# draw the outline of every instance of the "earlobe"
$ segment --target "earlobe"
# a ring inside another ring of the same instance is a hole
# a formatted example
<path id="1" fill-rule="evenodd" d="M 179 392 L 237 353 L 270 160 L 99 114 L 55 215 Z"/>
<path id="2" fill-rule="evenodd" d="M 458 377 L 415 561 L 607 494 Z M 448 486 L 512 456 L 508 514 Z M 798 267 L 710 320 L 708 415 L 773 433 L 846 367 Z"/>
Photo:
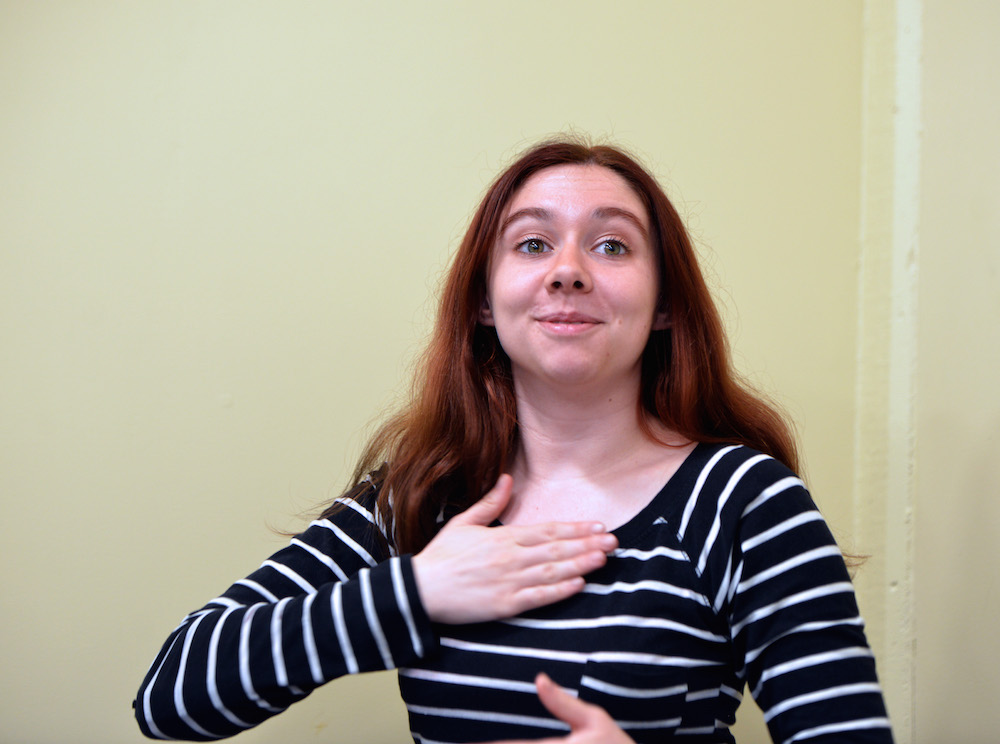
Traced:
<path id="1" fill-rule="evenodd" d="M 483 302 L 479 314 L 479 321 L 482 325 L 491 327 L 495 325 L 490 307 L 488 298 L 483 300 Z"/>
<path id="2" fill-rule="evenodd" d="M 671 326 L 668 314 L 666 311 L 657 311 L 654 316 L 654 320 L 652 330 L 657 331 L 662 330 L 666 330 Z"/>

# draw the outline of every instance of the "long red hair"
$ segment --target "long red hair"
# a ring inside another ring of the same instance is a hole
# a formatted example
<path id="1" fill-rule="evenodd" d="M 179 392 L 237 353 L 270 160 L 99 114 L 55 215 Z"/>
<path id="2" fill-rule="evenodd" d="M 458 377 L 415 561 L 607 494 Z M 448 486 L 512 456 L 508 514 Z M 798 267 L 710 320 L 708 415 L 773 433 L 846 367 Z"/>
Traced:
<path id="1" fill-rule="evenodd" d="M 478 323 L 486 293 L 488 264 L 506 207 L 519 187 L 535 172 L 557 165 L 572 164 L 604 166 L 621 176 L 641 198 L 650 216 L 651 242 L 659 262 L 660 309 L 667 311 L 668 329 L 651 333 L 642 361 L 639 422 L 652 438 L 648 415 L 691 441 L 741 443 L 769 454 L 796 471 L 798 465 L 794 435 L 781 414 L 734 373 L 722 322 L 706 285 L 689 236 L 676 210 L 653 177 L 631 157 L 613 146 L 591 146 L 575 141 L 542 142 L 525 153 L 495 180 L 476 211 L 445 279 L 434 332 L 415 377 L 410 405 L 381 426 L 364 451 L 354 472 L 354 496 L 380 482 L 378 509 L 400 553 L 418 553 L 437 532 L 441 520 L 468 507 L 493 485 L 507 466 L 516 445 L 518 421 L 510 363 L 493 328 Z"/>

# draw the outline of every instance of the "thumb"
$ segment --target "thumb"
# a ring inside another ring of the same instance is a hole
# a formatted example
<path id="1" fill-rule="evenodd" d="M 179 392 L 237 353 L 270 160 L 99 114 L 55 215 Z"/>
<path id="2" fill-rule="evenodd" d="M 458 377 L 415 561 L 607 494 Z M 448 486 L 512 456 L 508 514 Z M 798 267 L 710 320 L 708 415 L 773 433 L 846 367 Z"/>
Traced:
<path id="1" fill-rule="evenodd" d="M 539 673 L 535 680 L 537 690 L 540 701 L 551 714 L 569 725 L 572 732 L 584 727 L 590 719 L 593 706 L 569 694 L 543 673 Z"/>
<path id="2" fill-rule="evenodd" d="M 502 474 L 494 487 L 471 506 L 451 520 L 452 523 L 471 525 L 488 526 L 499 517 L 509 502 L 512 491 L 513 478 L 508 474 Z"/>

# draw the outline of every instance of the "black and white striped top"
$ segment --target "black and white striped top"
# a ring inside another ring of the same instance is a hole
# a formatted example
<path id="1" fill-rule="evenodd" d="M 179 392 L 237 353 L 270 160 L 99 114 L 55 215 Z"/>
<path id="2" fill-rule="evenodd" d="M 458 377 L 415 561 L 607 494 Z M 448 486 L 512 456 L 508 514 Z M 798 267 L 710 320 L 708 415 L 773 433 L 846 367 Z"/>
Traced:
<path id="1" fill-rule="evenodd" d="M 699 445 L 650 504 L 616 532 L 620 545 L 604 567 L 588 576 L 584 591 L 568 600 L 504 621 L 458 626 L 433 625 L 421 606 L 409 558 L 381 551 L 371 495 L 346 507 L 332 520 L 317 521 L 248 577 L 190 616 L 170 635 L 143 682 L 135 704 L 140 729 L 150 737 L 202 740 L 231 736 L 279 712 L 321 684 L 344 674 L 397 667 L 415 743 L 450 744 L 557 736 L 569 730 L 539 704 L 532 681 L 541 670 L 579 697 L 601 705 L 636 742 L 733 742 L 730 730 L 745 682 L 762 708 L 775 743 L 885 743 L 893 741 L 872 659 L 842 556 L 801 481 L 776 461 L 742 446 Z"/>

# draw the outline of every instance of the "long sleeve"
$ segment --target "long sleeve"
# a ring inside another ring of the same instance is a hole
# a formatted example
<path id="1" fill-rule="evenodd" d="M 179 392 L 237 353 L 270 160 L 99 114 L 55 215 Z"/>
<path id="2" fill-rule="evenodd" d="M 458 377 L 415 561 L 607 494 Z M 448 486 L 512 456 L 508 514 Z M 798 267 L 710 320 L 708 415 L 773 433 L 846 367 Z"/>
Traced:
<path id="1" fill-rule="evenodd" d="M 742 476 L 748 497 L 734 500 L 732 508 L 741 510 L 725 580 L 730 624 L 735 654 L 744 661 L 744 673 L 776 744 L 805 741 L 814 744 L 850 741 L 857 744 L 888 744 L 892 737 L 876 672 L 874 658 L 867 644 L 852 585 L 842 557 L 834 539 L 801 482 L 769 458 L 750 464 Z"/>
<path id="2" fill-rule="evenodd" d="M 136 718 L 145 736 L 164 739 L 209 740 L 232 736 L 280 712 L 319 686 L 342 675 L 411 665 L 437 647 L 437 640 L 420 602 L 409 556 L 389 556 L 376 549 L 376 526 L 371 504 L 350 501 L 330 520 L 318 520 L 249 576 L 233 584 L 226 592 L 186 618 L 170 635 L 142 682 L 135 703 Z"/>

